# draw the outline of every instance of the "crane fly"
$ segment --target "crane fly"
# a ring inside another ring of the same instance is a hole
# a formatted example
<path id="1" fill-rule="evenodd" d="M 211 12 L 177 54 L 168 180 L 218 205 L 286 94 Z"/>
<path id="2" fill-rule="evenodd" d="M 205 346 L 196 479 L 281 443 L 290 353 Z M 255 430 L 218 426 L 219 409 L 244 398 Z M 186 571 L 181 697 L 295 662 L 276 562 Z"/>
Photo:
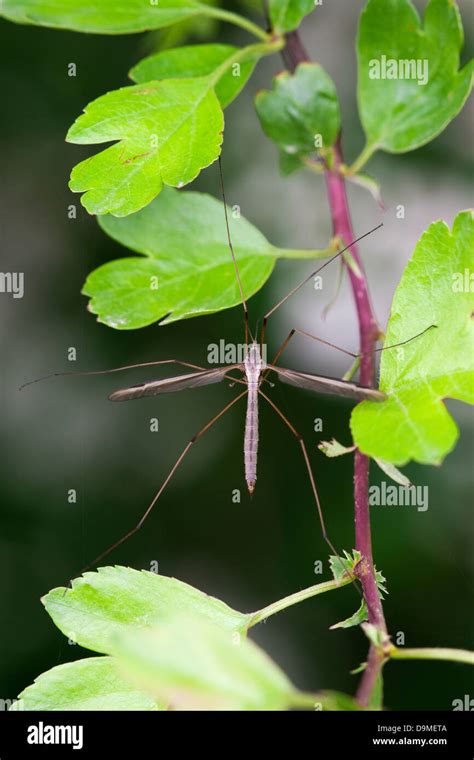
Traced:
<path id="1" fill-rule="evenodd" d="M 244 314 L 245 332 L 245 354 L 242 362 L 209 369 L 184 361 L 172 359 L 154 361 L 97 371 L 56 373 L 47 377 L 71 375 L 100 375 L 128 370 L 134 368 L 171 364 L 178 364 L 194 371 L 185 374 L 139 384 L 117 390 L 108 396 L 111 401 L 126 401 L 202 387 L 228 380 L 241 385 L 243 389 L 203 427 L 189 441 L 175 462 L 157 493 L 136 525 L 84 568 L 82 572 L 96 565 L 138 531 L 144 523 L 192 446 L 229 410 L 240 400 L 247 397 L 244 439 L 244 461 L 245 479 L 250 496 L 254 493 L 257 479 L 257 461 L 259 437 L 259 398 L 264 399 L 277 414 L 296 439 L 301 449 L 324 538 L 334 555 L 339 556 L 328 536 L 307 448 L 304 439 L 275 403 L 261 388 L 270 373 L 275 373 L 283 383 L 318 393 L 336 395 L 359 401 L 367 400 L 381 401 L 387 398 L 381 391 L 352 382 L 298 371 L 277 366 L 278 361 L 294 335 L 299 334 L 336 349 L 356 359 L 360 356 L 298 328 L 293 328 L 281 345 L 271 363 L 265 362 L 263 349 L 267 323 L 271 315 L 311 279 L 332 262 L 340 257 L 357 243 L 384 225 L 380 224 L 352 241 L 306 277 L 264 315 L 259 341 L 250 334 L 248 309 L 230 233 L 221 162 L 219 158 L 219 169 L 228 243 Z M 408 343 L 410 339 L 386 348 L 390 348 Z M 233 371 L 241 372 L 241 377 L 232 376 Z M 435 325 L 430 325 L 420 335 Z"/>

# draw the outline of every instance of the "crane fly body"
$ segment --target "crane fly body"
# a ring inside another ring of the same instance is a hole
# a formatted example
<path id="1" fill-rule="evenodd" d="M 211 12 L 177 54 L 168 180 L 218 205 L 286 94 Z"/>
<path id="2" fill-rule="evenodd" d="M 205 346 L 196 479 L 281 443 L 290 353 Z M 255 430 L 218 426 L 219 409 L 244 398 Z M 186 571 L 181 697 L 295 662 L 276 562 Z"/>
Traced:
<path id="1" fill-rule="evenodd" d="M 219 382 L 226 378 L 235 381 L 228 373 L 234 370 L 240 370 L 243 376 L 241 381 L 246 387 L 247 403 L 244 438 L 244 458 L 245 478 L 249 494 L 254 493 L 257 477 L 257 462 L 259 438 L 259 394 L 261 385 L 267 372 L 276 372 L 283 382 L 309 390 L 343 396 L 359 400 L 370 400 L 379 401 L 386 398 L 382 392 L 349 382 L 312 374 L 304 373 L 267 364 L 262 355 L 261 345 L 254 339 L 246 348 L 244 363 L 225 366 L 156 381 L 152 381 L 115 391 L 108 398 L 113 401 L 123 401 L 179 391 L 188 388 L 195 388 Z"/>
<path id="2" fill-rule="evenodd" d="M 266 362 L 265 331 L 269 317 L 303 286 L 330 263 L 340 257 L 362 239 L 384 225 L 380 224 L 345 246 L 291 290 L 263 318 L 259 342 L 250 334 L 247 303 L 245 297 L 230 234 L 220 158 L 219 166 L 225 221 L 228 243 L 244 314 L 245 332 L 245 349 L 243 362 L 208 369 L 185 361 L 170 359 L 147 362 L 107 370 L 57 373 L 52 376 L 65 375 L 99 375 L 118 372 L 135 368 L 171 364 L 178 364 L 190 370 L 185 374 L 147 382 L 114 391 L 108 398 L 113 401 L 125 401 L 202 387 L 227 380 L 240 384 L 242 390 L 202 428 L 194 436 L 184 448 L 138 523 L 122 537 L 85 567 L 81 573 L 96 565 L 140 529 L 191 447 L 231 408 L 241 399 L 247 397 L 244 439 L 244 458 L 245 478 L 249 495 L 253 494 L 256 485 L 259 436 L 259 402 L 261 397 L 272 407 L 297 441 L 301 449 L 324 539 L 334 554 L 340 557 L 327 535 L 324 519 L 307 448 L 303 438 L 274 402 L 262 391 L 262 384 L 267 381 L 268 374 L 275 373 L 283 383 L 318 393 L 338 395 L 358 401 L 368 400 L 381 401 L 386 398 L 385 394 L 378 390 L 347 381 L 278 367 L 277 362 L 292 338 L 297 334 L 309 338 L 336 349 L 357 360 L 361 357 L 298 328 L 293 328 L 281 345 L 271 363 Z M 241 377 L 237 378 L 230 373 L 240 371 Z M 435 326 L 430 324 L 420 335 Z M 408 340 L 395 345 L 405 344 Z"/>

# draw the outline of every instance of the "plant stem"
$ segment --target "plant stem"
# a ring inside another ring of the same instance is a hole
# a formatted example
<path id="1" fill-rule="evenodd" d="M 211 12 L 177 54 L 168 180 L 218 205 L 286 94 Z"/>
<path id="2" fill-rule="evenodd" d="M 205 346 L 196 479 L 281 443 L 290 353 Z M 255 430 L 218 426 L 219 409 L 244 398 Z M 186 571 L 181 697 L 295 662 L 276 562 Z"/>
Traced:
<path id="1" fill-rule="evenodd" d="M 369 480 L 369 458 L 356 450 L 354 466 L 354 499 L 355 545 L 362 557 L 355 570 L 361 582 L 368 611 L 368 620 L 386 635 L 387 630 L 382 606 L 377 586 L 373 560 L 368 496 Z M 358 318 L 361 360 L 360 365 L 360 383 L 373 388 L 374 372 L 373 350 L 380 331 L 372 311 L 368 288 L 362 263 L 356 245 L 350 251 L 359 271 L 346 265 L 353 293 Z M 355 237 L 352 227 L 345 185 L 345 179 L 339 168 L 344 165 L 340 135 L 334 147 L 332 166 L 325 171 L 334 236 L 341 237 L 348 245 Z M 377 647 L 371 645 L 367 662 L 356 697 L 361 706 L 368 705 L 386 656 Z M 287 39 L 283 57 L 289 69 L 293 71 L 300 62 L 310 59 L 301 43 L 297 32 L 293 32 Z"/>
<path id="2" fill-rule="evenodd" d="M 378 148 L 377 144 L 367 144 L 352 165 L 348 168 L 346 173 L 350 176 L 358 173 L 377 150 Z"/>
<path id="3" fill-rule="evenodd" d="M 284 44 L 284 40 L 280 37 L 276 37 L 272 39 L 267 38 L 265 42 L 261 43 L 257 43 L 238 49 L 233 55 L 222 62 L 209 76 L 211 83 L 215 86 L 221 77 L 233 64 L 248 60 L 253 57 L 257 59 L 263 56 L 273 54 L 279 52 L 282 48 Z"/>
<path id="4" fill-rule="evenodd" d="M 284 48 L 282 51 L 282 57 L 286 66 L 292 73 L 300 63 L 309 62 L 310 58 L 305 49 L 302 43 L 298 31 L 288 32 L 285 38 L 286 43 Z"/>
<path id="5" fill-rule="evenodd" d="M 235 13 L 216 7 L 206 7 L 205 14 L 207 16 L 231 23 L 244 29 L 254 36 L 264 41 L 268 41 L 270 37 L 266 31 L 262 28 L 248 19 Z"/>
<path id="6" fill-rule="evenodd" d="M 261 622 L 271 616 L 293 605 L 305 600 L 326 592 L 332 590 L 342 587 L 351 583 L 352 579 L 348 576 L 341 579 L 324 582 L 312 586 L 297 592 L 265 607 L 252 614 L 248 627 L 251 627 Z"/>
<path id="7" fill-rule="evenodd" d="M 334 255 L 341 248 L 341 241 L 337 238 L 333 238 L 326 249 L 298 249 L 274 248 L 274 255 L 279 258 L 292 259 L 298 259 L 302 260 L 307 259 L 312 259 L 310 260 L 328 258 Z"/>
<path id="8" fill-rule="evenodd" d="M 474 665 L 474 652 L 470 651 L 450 648 L 400 648 L 394 647 L 389 650 L 389 655 L 391 659 L 405 659 L 409 660 L 418 659 L 440 660 L 458 662 Z"/>

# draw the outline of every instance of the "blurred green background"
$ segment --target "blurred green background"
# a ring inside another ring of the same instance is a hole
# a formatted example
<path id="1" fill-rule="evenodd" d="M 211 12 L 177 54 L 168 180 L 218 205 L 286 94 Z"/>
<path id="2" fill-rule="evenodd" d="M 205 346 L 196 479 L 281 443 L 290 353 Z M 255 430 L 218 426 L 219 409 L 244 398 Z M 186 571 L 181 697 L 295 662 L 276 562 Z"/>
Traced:
<path id="1" fill-rule="evenodd" d="M 237 392 L 223 385 L 122 405 L 107 402 L 109 391 L 157 374 L 138 370 L 122 377 L 58 379 L 18 392 L 19 384 L 52 371 L 102 368 L 171 356 L 205 363 L 209 343 L 243 340 L 240 309 L 160 328 L 156 325 L 136 332 L 117 332 L 96 323 L 79 291 L 89 270 L 126 252 L 101 232 L 66 187 L 71 166 L 93 151 L 64 143 L 66 130 L 88 101 L 127 82 L 127 70 L 160 42 L 159 34 L 104 38 L 2 23 L 0 82 L 3 104 L 1 125 L 1 210 L 2 270 L 25 272 L 25 295 L 22 301 L 0 296 L 2 450 L 0 557 L 0 699 L 11 699 L 45 669 L 86 654 L 67 643 L 41 607 L 40 595 L 65 582 L 137 521 L 188 439 Z M 191 451 L 144 529 L 110 557 L 111 562 L 145 569 L 158 560 L 160 573 L 180 578 L 248 612 L 329 576 L 314 575 L 314 562 L 327 559 L 299 447 L 270 408 L 262 408 L 258 484 L 252 502 L 245 491 L 242 450 L 244 406 L 238 406 Z M 447 402 L 460 428 L 459 445 L 440 468 L 410 466 L 405 470 L 416 484 L 429 486 L 429 511 L 405 507 L 373 507 L 372 520 L 376 564 L 387 577 L 390 594 L 384 606 L 391 633 L 404 632 L 406 646 L 472 647 L 472 501 L 473 427 L 467 406 Z M 443 217 L 450 225 L 457 211 L 472 204 L 472 104 L 431 144 L 409 155 L 377 155 L 368 170 L 381 180 L 386 207 L 384 229 L 362 247 L 376 313 L 385 327 L 393 292 L 418 237 L 431 221 Z M 279 177 L 276 150 L 262 134 L 251 99 L 282 67 L 279 57 L 263 61 L 242 96 L 227 110 L 223 158 L 228 198 L 276 244 L 294 247 L 323 247 L 332 232 L 323 180 L 300 173 L 288 179 Z M 367 642 L 359 629 L 328 631 L 330 625 L 353 612 L 359 603 L 352 587 L 303 603 L 260 626 L 253 634 L 300 688 L 355 690 L 358 678 L 348 673 L 366 657 Z M 350 404 L 277 385 L 271 395 L 305 436 L 310 449 L 330 535 L 340 549 L 353 547 L 352 458 L 328 460 L 315 448 L 319 439 L 335 437 L 347 445 Z M 322 63 L 336 82 L 342 105 L 346 159 L 353 161 L 364 143 L 356 106 L 355 33 L 362 2 L 332 1 L 321 6 L 303 23 L 302 36 L 311 56 Z M 472 670 L 456 664 L 399 662 L 386 667 L 386 706 L 395 709 L 452 709 L 452 701 L 472 692 Z M 324 321 L 321 310 L 332 297 L 337 267 L 325 274 L 323 292 L 307 288 L 280 310 L 267 331 L 271 354 L 294 325 L 303 328 L 357 351 L 357 329 L 350 289 L 345 285 L 336 306 Z M 297 338 L 285 358 L 286 365 L 336 377 L 348 369 L 343 355 Z M 311 268 L 311 263 L 281 262 L 267 286 L 251 302 L 252 323 Z M 349 191 L 355 230 L 362 233 L 383 216 L 368 193 L 352 187 Z M 203 172 L 192 187 L 219 195 L 216 164 Z M 245 34 L 224 24 L 215 30 L 220 41 L 246 42 Z M 468 54 L 474 34 L 468 2 L 461 2 Z M 76 347 L 79 359 L 73 368 L 67 361 L 67 348 Z M 68 504 L 67 490 L 78 489 L 78 504 Z M 159 417 L 160 433 L 149 432 L 151 417 Z M 315 417 L 323 418 L 323 435 L 313 431 Z M 406 219 L 395 219 L 396 205 L 405 205 Z M 69 204 L 77 204 L 77 220 L 67 218 Z M 241 504 L 232 503 L 232 491 L 241 488 Z M 70 62 L 77 64 L 77 77 L 67 76 Z M 381 473 L 374 464 L 371 482 L 380 482 Z M 193 27 L 191 41 L 207 30 Z"/>

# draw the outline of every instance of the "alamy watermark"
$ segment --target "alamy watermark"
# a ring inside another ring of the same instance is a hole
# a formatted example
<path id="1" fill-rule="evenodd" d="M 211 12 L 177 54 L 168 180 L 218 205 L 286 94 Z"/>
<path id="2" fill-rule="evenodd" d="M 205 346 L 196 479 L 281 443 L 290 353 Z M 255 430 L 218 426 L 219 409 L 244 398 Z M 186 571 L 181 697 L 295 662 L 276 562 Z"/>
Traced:
<path id="1" fill-rule="evenodd" d="M 371 59 L 369 62 L 369 78 L 373 80 L 385 79 L 392 80 L 414 80 L 419 85 L 423 86 L 427 84 L 429 76 L 429 63 L 428 59 L 393 59 L 383 55 L 378 59 Z"/>
<path id="2" fill-rule="evenodd" d="M 251 346 L 244 343 L 240 344 L 227 343 L 223 338 L 217 343 L 209 344 L 207 348 L 208 352 L 207 357 L 208 364 L 219 364 L 219 365 L 243 363 Z M 266 343 L 261 347 L 259 343 L 260 352 L 263 364 L 266 364 L 267 352 Z"/>
<path id="3" fill-rule="evenodd" d="M 5 293 L 10 294 L 16 299 L 23 298 L 24 294 L 24 273 L 20 272 L 0 272 L 0 293 L 5 294 Z"/>
<path id="4" fill-rule="evenodd" d="M 390 484 L 383 480 L 380 485 L 373 485 L 369 487 L 369 506 L 411 506 L 416 507 L 418 512 L 423 512 L 427 510 L 429 505 L 428 490 L 428 486 L 416 486 L 418 485 L 405 486 Z"/>

